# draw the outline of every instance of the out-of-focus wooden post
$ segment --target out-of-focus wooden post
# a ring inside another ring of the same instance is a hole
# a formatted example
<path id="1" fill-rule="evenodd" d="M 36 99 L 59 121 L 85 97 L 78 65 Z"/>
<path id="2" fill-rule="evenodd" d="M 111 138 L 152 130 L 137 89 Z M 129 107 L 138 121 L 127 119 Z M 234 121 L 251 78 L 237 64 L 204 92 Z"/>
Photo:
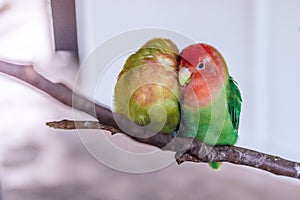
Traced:
<path id="1" fill-rule="evenodd" d="M 51 5 L 53 21 L 54 38 L 55 42 L 55 49 L 58 50 L 72 51 L 77 54 L 78 54 L 77 36 L 76 25 L 75 0 L 51 0 Z"/>

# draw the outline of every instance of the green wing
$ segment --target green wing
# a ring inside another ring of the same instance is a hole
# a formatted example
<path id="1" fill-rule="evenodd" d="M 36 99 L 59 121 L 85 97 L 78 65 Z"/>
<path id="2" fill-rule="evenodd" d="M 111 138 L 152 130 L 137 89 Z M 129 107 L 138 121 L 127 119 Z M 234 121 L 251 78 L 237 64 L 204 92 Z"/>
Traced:
<path id="1" fill-rule="evenodd" d="M 241 96 L 239 89 L 236 82 L 235 82 L 231 76 L 229 76 L 229 80 L 227 89 L 226 94 L 227 92 L 227 99 L 228 109 L 231 116 L 231 120 L 234 128 L 237 132 L 238 131 L 239 125 L 239 120 L 240 116 L 242 99 Z"/>

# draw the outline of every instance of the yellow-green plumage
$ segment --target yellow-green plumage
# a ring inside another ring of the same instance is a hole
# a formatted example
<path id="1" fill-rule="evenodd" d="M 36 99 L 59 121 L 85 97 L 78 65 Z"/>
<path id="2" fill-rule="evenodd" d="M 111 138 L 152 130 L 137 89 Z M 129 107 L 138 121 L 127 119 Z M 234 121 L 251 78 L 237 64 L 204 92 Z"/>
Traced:
<path id="1" fill-rule="evenodd" d="M 178 50 L 174 43 L 167 39 L 156 38 L 149 41 L 127 59 L 122 71 L 119 74 L 117 83 L 115 87 L 115 97 L 114 106 L 115 112 L 122 114 L 136 123 L 141 126 L 149 126 L 152 130 L 167 133 L 173 133 L 177 128 L 179 123 L 180 117 L 178 100 L 179 90 L 177 76 L 177 62 Z"/>

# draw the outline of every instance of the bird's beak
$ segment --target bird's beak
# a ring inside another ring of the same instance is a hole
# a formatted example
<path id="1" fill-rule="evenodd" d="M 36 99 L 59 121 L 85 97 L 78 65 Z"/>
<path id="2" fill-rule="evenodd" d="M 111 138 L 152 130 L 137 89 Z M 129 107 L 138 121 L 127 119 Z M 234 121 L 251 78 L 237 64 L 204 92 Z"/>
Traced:
<path id="1" fill-rule="evenodd" d="M 180 67 L 178 77 L 180 85 L 183 86 L 188 83 L 189 83 L 192 73 L 193 72 L 190 72 L 188 68 L 182 67 Z"/>

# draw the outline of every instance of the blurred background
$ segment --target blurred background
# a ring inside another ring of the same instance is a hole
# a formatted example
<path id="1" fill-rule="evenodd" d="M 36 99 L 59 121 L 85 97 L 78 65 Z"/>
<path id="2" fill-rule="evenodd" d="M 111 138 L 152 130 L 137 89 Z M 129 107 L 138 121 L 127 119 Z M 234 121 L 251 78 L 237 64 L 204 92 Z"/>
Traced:
<path id="1" fill-rule="evenodd" d="M 18 63 L 33 63 L 37 71 L 54 82 L 63 82 L 73 88 L 79 66 L 83 65 L 93 50 L 107 40 L 121 33 L 139 28 L 154 27 L 176 31 L 195 41 L 212 44 L 222 52 L 229 66 L 230 73 L 239 84 L 244 99 L 241 118 L 240 137 L 237 145 L 300 161 L 298 143 L 300 136 L 298 129 L 300 105 L 298 103 L 300 99 L 298 84 L 300 41 L 300 2 L 296 0 L 227 0 L 197 1 L 191 0 L 183 2 L 149 0 L 137 1 L 67 0 L 63 1 L 37 0 L 0 0 L 0 59 Z M 0 73 L 1 94 L 0 103 L 0 155 L 1 167 L 0 174 L 2 199 L 15 200 L 22 199 L 92 199 L 242 199 L 299 199 L 300 191 L 299 181 L 278 177 L 263 171 L 228 164 L 224 164 L 220 171 L 214 172 L 205 164 L 186 163 L 180 166 L 174 163 L 167 167 L 151 173 L 138 174 L 126 173 L 112 169 L 95 159 L 86 149 L 76 131 L 61 131 L 50 129 L 44 125 L 46 121 L 75 118 L 73 111 L 44 94 L 21 82 Z M 125 57 L 115 63 L 111 71 L 107 70 L 103 77 L 110 82 L 97 86 L 99 91 L 92 93 L 82 93 L 106 105 L 111 107 L 112 94 L 116 76 Z M 80 74 L 78 83 L 79 87 L 89 85 L 90 72 L 87 70 Z M 137 145 L 125 137 L 116 135 L 114 141 L 120 145 Z M 153 151 L 151 147 L 140 145 L 134 150 Z M 76 24 L 77 36 L 73 25 L 75 14 L 77 19 Z M 99 132 L 93 131 L 86 131 L 79 134 L 94 134 Z"/>

